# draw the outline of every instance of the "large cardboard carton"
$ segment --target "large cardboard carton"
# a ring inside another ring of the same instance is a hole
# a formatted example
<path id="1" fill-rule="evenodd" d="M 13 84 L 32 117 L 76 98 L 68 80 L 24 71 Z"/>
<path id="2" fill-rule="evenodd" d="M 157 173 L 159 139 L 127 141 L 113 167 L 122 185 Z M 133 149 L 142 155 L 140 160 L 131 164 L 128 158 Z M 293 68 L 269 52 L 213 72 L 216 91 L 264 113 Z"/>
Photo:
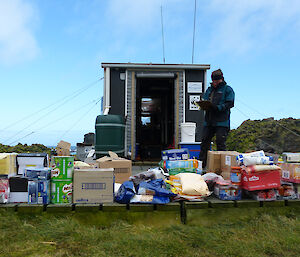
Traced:
<path id="1" fill-rule="evenodd" d="M 221 152 L 223 151 L 208 151 L 207 158 L 207 172 L 213 172 L 217 174 L 221 174 Z"/>
<path id="2" fill-rule="evenodd" d="M 238 152 L 234 151 L 222 151 L 220 152 L 221 156 L 220 158 L 221 162 L 221 175 L 222 175 L 224 179 L 230 179 L 230 177 L 231 167 L 238 166 L 236 158 L 239 154 Z"/>
<path id="3" fill-rule="evenodd" d="M 275 188 L 279 188 L 281 184 L 280 178 L 281 178 L 279 170 L 265 171 L 261 172 L 251 173 L 250 174 L 242 170 L 242 188 L 249 191 L 263 190 Z"/>
<path id="4" fill-rule="evenodd" d="M 61 140 L 57 145 L 56 150 L 58 156 L 69 156 L 70 154 L 70 150 L 71 144 L 65 141 Z"/>
<path id="5" fill-rule="evenodd" d="M 55 156 L 54 158 L 54 162 L 51 173 L 51 180 L 58 180 L 71 179 L 73 178 L 74 166 L 74 157 L 72 156 Z"/>
<path id="6" fill-rule="evenodd" d="M 27 178 L 19 177 L 10 177 L 9 180 L 9 190 L 10 188 L 9 201 L 10 203 L 14 203 L 27 202 L 28 200 L 28 180 Z"/>
<path id="7" fill-rule="evenodd" d="M 3 175 L 14 176 L 17 174 L 17 170 L 16 159 L 17 153 L 0 153 L 0 175 Z"/>
<path id="8" fill-rule="evenodd" d="M 106 156 L 105 156 L 96 160 L 96 167 L 99 168 L 103 169 L 112 168 L 114 169 L 115 182 L 118 183 L 122 183 L 128 180 L 129 178 L 132 174 L 132 164 L 131 160 L 129 160 L 122 158 L 118 157 L 118 155 L 112 152 L 109 152 L 110 157 Z"/>
<path id="9" fill-rule="evenodd" d="M 280 166 L 282 170 L 282 180 L 295 183 L 300 183 L 300 163 L 281 163 L 277 165 Z"/>
<path id="10" fill-rule="evenodd" d="M 114 181 L 113 168 L 108 168 L 106 169 L 82 169 L 74 171 L 73 196 L 73 203 L 85 203 L 89 204 L 104 203 L 109 203 L 113 202 L 114 190 Z"/>
<path id="11" fill-rule="evenodd" d="M 39 180 L 35 179 L 37 180 L 29 180 L 28 183 L 28 203 L 31 204 L 49 204 L 50 202 L 50 181 L 48 180 Z"/>
<path id="12" fill-rule="evenodd" d="M 162 158 L 162 160 L 169 160 L 173 161 L 178 160 L 185 160 L 189 159 L 189 150 L 186 148 L 182 148 L 180 149 L 176 149 L 164 150 L 161 152 Z"/>
<path id="13" fill-rule="evenodd" d="M 72 203 L 73 184 L 71 179 L 68 179 L 64 180 L 51 180 L 51 203 L 55 204 L 68 203 Z"/>

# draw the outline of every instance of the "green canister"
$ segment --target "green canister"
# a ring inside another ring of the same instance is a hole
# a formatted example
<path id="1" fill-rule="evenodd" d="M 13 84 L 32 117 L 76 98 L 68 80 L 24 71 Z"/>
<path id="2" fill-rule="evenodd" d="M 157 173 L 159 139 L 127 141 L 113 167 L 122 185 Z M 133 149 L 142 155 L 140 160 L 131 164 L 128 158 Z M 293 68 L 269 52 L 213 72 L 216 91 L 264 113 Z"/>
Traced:
<path id="1" fill-rule="evenodd" d="M 72 203 L 72 198 L 73 190 L 72 179 L 67 179 L 69 180 L 51 180 L 51 203 L 55 204 L 68 203 Z"/>
<path id="2" fill-rule="evenodd" d="M 74 166 L 74 157 L 70 156 L 55 156 L 54 158 L 54 162 L 52 167 L 51 176 L 51 180 L 56 180 L 71 179 L 73 178 Z"/>

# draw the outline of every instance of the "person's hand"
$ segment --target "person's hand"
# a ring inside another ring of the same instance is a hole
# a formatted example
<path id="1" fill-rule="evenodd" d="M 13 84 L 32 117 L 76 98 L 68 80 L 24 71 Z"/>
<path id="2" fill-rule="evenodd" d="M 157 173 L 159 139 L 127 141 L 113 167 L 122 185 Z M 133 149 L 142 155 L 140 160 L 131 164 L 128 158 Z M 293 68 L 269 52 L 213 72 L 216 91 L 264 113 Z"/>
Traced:
<path id="1" fill-rule="evenodd" d="M 218 108 L 216 104 L 211 103 L 210 108 L 211 110 L 216 111 L 218 110 Z"/>

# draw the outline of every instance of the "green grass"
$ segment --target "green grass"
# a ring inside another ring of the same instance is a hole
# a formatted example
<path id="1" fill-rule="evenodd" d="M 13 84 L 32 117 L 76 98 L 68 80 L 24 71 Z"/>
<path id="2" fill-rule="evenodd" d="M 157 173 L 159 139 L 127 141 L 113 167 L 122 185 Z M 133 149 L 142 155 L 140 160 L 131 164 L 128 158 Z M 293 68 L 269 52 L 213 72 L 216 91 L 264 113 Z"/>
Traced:
<path id="1" fill-rule="evenodd" d="M 22 214 L 10 211 L 0 210 L 0 256 L 7 256 L 148 256 L 299 256 L 300 250 L 300 209 L 285 207 L 283 208 L 224 209 L 192 210 L 188 211 L 188 225 L 167 223 L 161 220 L 159 215 L 154 212 L 148 214 L 155 216 L 156 223 L 153 219 L 138 220 L 138 222 L 121 220 L 117 219 L 108 225 L 102 225 L 99 213 L 83 213 L 79 215 L 72 213 L 58 215 L 43 213 L 38 215 L 34 214 Z"/>

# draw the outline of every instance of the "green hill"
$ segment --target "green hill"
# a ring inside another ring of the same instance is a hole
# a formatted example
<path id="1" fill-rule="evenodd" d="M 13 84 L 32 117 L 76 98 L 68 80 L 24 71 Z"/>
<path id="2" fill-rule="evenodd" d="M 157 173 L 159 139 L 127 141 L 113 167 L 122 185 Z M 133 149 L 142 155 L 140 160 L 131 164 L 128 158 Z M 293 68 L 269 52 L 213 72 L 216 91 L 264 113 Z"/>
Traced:
<path id="1" fill-rule="evenodd" d="M 228 136 L 227 141 L 227 150 L 235 150 L 241 152 L 245 152 L 253 150 L 263 150 L 270 153 L 295 152 L 300 152 L 300 119 L 286 118 L 287 119 L 274 120 L 274 118 L 267 118 L 269 119 L 257 120 L 246 120 L 236 129 L 231 130 Z"/>
<path id="2" fill-rule="evenodd" d="M 24 144 L 24 145 L 20 143 L 18 145 L 12 146 L 0 144 L 0 153 L 4 153 L 2 152 L 9 153 L 15 152 L 18 153 L 39 153 L 44 152 L 50 154 L 51 150 L 51 149 L 41 144 L 34 144 L 30 145 Z"/>

